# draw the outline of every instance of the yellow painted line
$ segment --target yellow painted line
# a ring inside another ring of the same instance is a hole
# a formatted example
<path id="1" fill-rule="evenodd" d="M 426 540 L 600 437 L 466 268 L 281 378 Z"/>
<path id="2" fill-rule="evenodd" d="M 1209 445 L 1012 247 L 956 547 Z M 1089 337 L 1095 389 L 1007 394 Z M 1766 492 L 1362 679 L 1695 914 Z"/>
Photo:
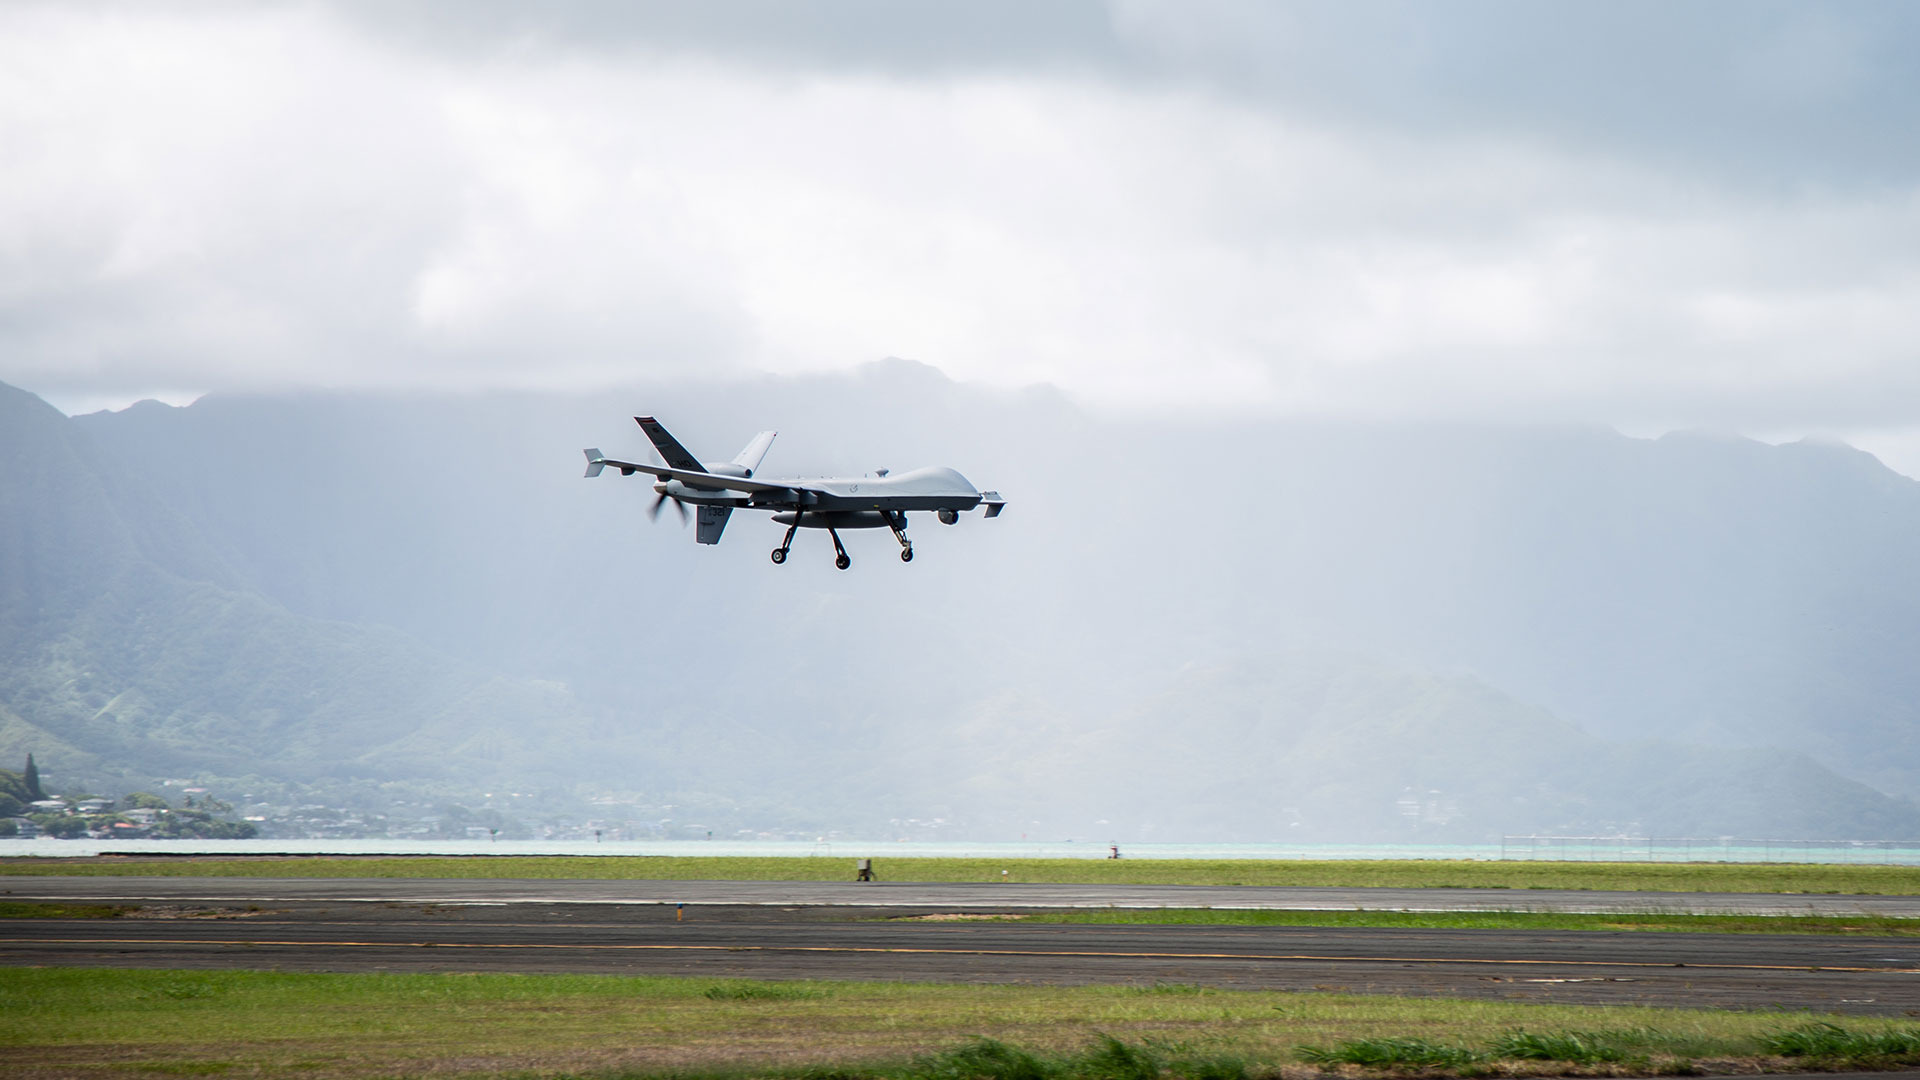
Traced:
<path id="1" fill-rule="evenodd" d="M 64 944 L 73 945 L 140 945 L 458 949 L 483 950 L 761 952 L 1147 959 L 1387 963 L 1763 971 L 1905 974 L 1920 975 L 1920 969 L 1810 965 L 1709 964 L 1627 961 L 1413 957 L 1062 950 L 978 949 L 792 945 L 496 943 L 411 941 L 341 941 L 162 939 L 40 939 L 0 939 L 0 945 Z"/>

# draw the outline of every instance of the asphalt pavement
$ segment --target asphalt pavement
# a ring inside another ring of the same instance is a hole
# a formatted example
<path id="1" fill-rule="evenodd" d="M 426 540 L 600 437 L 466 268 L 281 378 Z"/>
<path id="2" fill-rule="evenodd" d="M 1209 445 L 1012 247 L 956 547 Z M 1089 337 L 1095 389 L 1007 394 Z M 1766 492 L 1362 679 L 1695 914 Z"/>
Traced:
<path id="1" fill-rule="evenodd" d="M 1920 1015 L 1920 939 L 1841 936 L 1278 927 L 1057 925 L 957 917 L 1105 906 L 1203 906 L 1218 893 L 1237 902 L 1211 905 L 1461 910 L 1434 906 L 1485 890 L 1226 890 L 1156 887 L 569 881 L 479 881 L 127 878 L 0 878 L 0 898 L 138 904 L 136 914 L 109 920 L 16 919 L 0 922 L 0 964 L 270 969 L 296 971 L 459 971 L 586 972 L 778 979 L 815 978 L 1004 983 L 1187 983 L 1230 988 L 1401 994 L 1565 1003 L 1783 1009 L 1882 1015 Z M 1532 894 L 1528 908 L 1479 898 L 1475 909 L 1544 910 L 1562 896 L 1581 906 L 1557 910 L 1655 911 L 1645 898 L 1664 898 L 1663 910 L 1754 910 L 1753 898 L 1680 894 Z M 1868 900 L 1914 904 L 1913 898 L 1771 896 L 1764 903 L 1785 912 L 1857 913 Z"/>

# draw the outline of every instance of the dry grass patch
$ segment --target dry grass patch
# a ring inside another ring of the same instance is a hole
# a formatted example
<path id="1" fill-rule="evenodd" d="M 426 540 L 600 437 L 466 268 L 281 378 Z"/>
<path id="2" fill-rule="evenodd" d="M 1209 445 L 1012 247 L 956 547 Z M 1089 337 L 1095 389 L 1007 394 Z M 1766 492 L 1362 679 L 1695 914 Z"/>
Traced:
<path id="1" fill-rule="evenodd" d="M 132 913 L 137 910 L 133 905 L 0 901 L 0 919 L 107 919 L 118 918 Z"/>
<path id="2" fill-rule="evenodd" d="M 960 921 L 1019 921 L 1023 920 L 1046 921 L 1037 919 L 1030 913 L 931 913 L 919 915 L 888 917 L 885 921 L 953 922 Z"/>

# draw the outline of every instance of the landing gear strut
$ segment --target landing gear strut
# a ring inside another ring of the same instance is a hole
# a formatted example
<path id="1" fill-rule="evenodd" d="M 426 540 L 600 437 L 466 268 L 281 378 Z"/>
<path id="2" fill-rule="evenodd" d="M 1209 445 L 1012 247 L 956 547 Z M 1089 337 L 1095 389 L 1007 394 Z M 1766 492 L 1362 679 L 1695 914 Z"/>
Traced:
<path id="1" fill-rule="evenodd" d="M 836 552 L 835 565 L 839 570 L 847 570 L 851 564 L 851 557 L 847 554 L 835 529 L 828 528 L 829 535 L 832 540 Z"/>
<path id="2" fill-rule="evenodd" d="M 798 523 L 788 529 L 780 546 L 771 552 L 771 561 L 776 565 L 785 563 L 790 548 L 798 528 Z"/>
<path id="3" fill-rule="evenodd" d="M 889 513 L 887 517 L 888 525 L 901 546 L 900 558 L 904 562 L 911 562 L 913 558 L 912 545 L 905 532 L 906 522 L 904 513 Z"/>

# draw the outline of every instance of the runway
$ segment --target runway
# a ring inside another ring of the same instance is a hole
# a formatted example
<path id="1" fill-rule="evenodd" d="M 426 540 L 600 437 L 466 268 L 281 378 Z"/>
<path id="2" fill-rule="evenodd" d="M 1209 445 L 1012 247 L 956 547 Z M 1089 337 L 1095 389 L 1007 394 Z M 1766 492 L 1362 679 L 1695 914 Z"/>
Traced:
<path id="1" fill-rule="evenodd" d="M 295 971 L 504 971 L 1006 983 L 1193 983 L 1226 988 L 1402 994 L 1589 1004 L 1798 1009 L 1880 1015 L 1920 1014 L 1920 939 L 1821 936 L 1260 927 L 1046 925 L 924 917 L 1083 906 L 1165 889 L 1046 886 L 857 886 L 827 892 L 858 901 L 820 902 L 820 885 L 741 883 L 93 878 L 12 878 L 0 883 L 0 898 L 140 903 L 139 914 L 111 920 L 18 919 L 0 922 L 0 964 L 269 969 Z M 1368 908 L 1396 906 L 1369 890 L 1298 890 L 1366 896 Z M 1883 898 L 1797 897 L 1791 900 L 1860 901 Z"/>

